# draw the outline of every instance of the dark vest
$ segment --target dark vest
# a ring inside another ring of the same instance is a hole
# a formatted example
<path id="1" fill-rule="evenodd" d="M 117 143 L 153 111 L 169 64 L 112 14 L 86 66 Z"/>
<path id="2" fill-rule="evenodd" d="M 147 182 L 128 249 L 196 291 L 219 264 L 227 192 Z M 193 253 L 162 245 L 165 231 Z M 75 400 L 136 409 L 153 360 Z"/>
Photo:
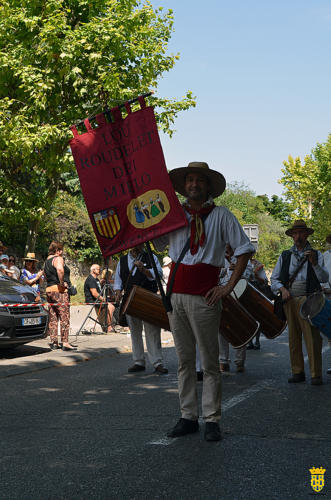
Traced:
<path id="1" fill-rule="evenodd" d="M 158 288 L 157 285 L 156 280 L 150 280 L 141 272 L 136 267 L 136 273 L 132 276 L 131 274 L 128 284 L 126 285 L 128 278 L 130 273 L 128 265 L 128 255 L 125 255 L 120 258 L 120 276 L 122 281 L 122 285 L 123 289 L 126 288 L 126 294 L 129 293 L 133 286 L 136 285 L 140 286 L 145 289 L 150 291 L 156 293 Z M 152 269 L 152 267 L 148 254 L 144 252 L 139 260 L 142 261 L 147 269 Z"/>
<path id="2" fill-rule="evenodd" d="M 281 281 L 284 286 L 287 287 L 290 278 L 289 273 L 289 269 L 292 252 L 290 250 L 286 250 L 281 253 L 282 259 L 282 265 L 280 273 L 279 281 Z M 306 280 L 306 289 L 307 295 L 317 291 L 321 289 L 321 287 L 318 279 L 310 262 L 308 261 L 307 273 Z M 317 259 L 317 251 L 313 250 L 316 254 Z"/>

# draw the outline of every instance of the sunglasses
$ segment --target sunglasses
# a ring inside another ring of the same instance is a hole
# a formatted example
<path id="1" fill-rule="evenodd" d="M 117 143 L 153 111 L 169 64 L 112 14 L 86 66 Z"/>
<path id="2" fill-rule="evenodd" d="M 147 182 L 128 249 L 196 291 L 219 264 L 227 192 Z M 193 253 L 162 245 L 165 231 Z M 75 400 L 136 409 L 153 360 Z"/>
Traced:
<path id="1" fill-rule="evenodd" d="M 15 263 L 15 260 L 13 259 L 9 259 L 9 262 L 11 262 Z"/>

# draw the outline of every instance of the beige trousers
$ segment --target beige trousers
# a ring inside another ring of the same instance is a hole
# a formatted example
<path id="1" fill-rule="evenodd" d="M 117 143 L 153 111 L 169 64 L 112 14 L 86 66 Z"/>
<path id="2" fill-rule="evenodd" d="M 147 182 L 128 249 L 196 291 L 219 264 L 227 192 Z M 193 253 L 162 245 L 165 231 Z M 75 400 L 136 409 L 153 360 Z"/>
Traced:
<path id="1" fill-rule="evenodd" d="M 221 314 L 221 302 L 213 306 L 208 306 L 204 297 L 195 295 L 173 293 L 171 299 L 173 311 L 168 313 L 171 328 L 174 338 L 178 359 L 178 383 L 181 412 L 182 419 L 197 420 L 199 415 L 196 368 L 196 343 L 200 352 L 202 370 L 204 374 L 202 394 L 202 415 L 205 421 L 212 422 L 219 422 L 221 415 L 221 377 L 218 358 L 219 351 L 218 342 L 218 336 Z"/>
<path id="2" fill-rule="evenodd" d="M 311 377 L 320 377 L 322 374 L 322 339 L 318 329 L 314 327 L 306 320 L 300 316 L 300 307 L 306 299 L 306 296 L 302 296 L 298 297 L 294 297 L 285 304 L 284 305 L 284 309 L 288 323 L 290 357 L 292 372 L 294 374 L 304 373 L 304 361 L 302 347 L 302 333 L 303 335 L 307 351 L 310 368 Z"/>

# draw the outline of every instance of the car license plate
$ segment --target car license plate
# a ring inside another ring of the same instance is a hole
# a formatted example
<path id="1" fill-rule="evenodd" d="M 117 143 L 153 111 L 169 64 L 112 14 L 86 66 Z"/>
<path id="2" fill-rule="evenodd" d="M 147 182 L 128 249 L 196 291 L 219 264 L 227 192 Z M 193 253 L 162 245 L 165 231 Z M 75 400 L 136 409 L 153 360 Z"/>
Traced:
<path id="1" fill-rule="evenodd" d="M 22 325 L 25 326 L 37 325 L 41 324 L 41 318 L 39 317 L 35 318 L 23 318 L 22 321 Z"/>

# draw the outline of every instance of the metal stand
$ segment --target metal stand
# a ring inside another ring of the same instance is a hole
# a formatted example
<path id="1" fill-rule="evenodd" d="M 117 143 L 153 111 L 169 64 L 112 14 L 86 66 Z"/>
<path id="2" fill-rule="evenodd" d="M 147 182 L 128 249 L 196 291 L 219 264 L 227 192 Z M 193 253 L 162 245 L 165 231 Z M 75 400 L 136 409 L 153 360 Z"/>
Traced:
<path id="1" fill-rule="evenodd" d="M 91 307 L 86 316 L 76 335 L 77 336 L 83 333 L 83 328 L 87 321 L 90 319 L 101 326 L 103 330 L 107 330 L 101 333 L 97 331 L 97 334 L 103 334 L 107 332 L 109 326 L 112 326 L 108 322 L 108 303 L 110 302 L 109 297 L 113 292 L 113 288 L 109 283 L 105 283 L 102 289 L 100 294 L 104 300 L 100 303 L 97 299 Z M 97 312 L 97 318 L 94 318 L 91 314 L 93 310 L 96 306 L 100 306 L 99 312 L 101 312 L 103 308 L 105 309 L 104 313 L 105 317 L 103 322 L 99 320 L 99 315 Z M 86 334 L 90 334 L 91 332 L 85 330 Z"/>

